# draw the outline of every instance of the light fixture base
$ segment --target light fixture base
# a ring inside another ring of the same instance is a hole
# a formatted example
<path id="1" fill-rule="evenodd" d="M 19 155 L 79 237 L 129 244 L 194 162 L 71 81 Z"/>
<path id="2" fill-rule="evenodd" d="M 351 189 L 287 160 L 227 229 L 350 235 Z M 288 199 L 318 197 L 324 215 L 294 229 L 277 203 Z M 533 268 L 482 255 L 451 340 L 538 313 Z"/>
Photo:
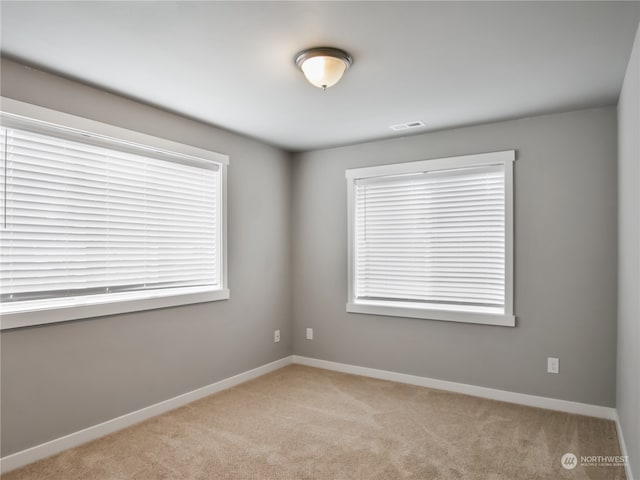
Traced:
<path id="1" fill-rule="evenodd" d="M 295 58 L 295 62 L 298 68 L 302 70 L 302 64 L 308 59 L 319 56 L 324 56 L 333 57 L 341 60 L 346 64 L 348 69 L 353 63 L 353 58 L 346 51 L 332 47 L 314 47 L 303 50 L 296 54 Z"/>

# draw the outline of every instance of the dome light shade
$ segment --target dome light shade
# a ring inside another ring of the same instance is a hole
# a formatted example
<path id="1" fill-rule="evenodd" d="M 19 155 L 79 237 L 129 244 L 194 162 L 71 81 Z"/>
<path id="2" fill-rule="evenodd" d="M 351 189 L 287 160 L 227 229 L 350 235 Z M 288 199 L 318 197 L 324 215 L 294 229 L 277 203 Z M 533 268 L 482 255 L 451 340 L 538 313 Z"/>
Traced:
<path id="1" fill-rule="evenodd" d="M 305 50 L 297 54 L 295 60 L 296 64 L 304 74 L 308 81 L 315 86 L 324 90 L 336 84 L 342 77 L 345 71 L 350 67 L 353 62 L 352 57 L 347 53 L 339 49 L 327 47 L 318 47 Z"/>

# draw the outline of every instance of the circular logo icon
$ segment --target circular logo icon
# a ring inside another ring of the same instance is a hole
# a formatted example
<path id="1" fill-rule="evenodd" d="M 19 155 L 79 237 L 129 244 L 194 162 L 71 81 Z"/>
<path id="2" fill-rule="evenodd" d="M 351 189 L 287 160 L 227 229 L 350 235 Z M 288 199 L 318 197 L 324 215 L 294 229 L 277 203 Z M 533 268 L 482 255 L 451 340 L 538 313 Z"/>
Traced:
<path id="1" fill-rule="evenodd" d="M 577 458 L 574 454 L 570 453 L 565 453 L 561 458 L 561 463 L 562 467 L 568 470 L 574 469 L 577 465 Z"/>

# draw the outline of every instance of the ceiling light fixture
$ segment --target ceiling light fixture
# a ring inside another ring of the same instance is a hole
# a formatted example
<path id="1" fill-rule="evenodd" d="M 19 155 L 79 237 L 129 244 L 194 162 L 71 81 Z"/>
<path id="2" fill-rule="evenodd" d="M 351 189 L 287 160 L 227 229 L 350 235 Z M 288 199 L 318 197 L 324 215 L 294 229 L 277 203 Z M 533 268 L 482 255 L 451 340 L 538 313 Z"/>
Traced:
<path id="1" fill-rule="evenodd" d="M 342 77 L 345 71 L 352 65 L 353 61 L 352 57 L 346 52 L 337 48 L 325 47 L 316 47 L 301 51 L 295 57 L 295 62 L 298 67 L 304 74 L 308 81 L 315 86 L 324 90 L 336 84 Z"/>

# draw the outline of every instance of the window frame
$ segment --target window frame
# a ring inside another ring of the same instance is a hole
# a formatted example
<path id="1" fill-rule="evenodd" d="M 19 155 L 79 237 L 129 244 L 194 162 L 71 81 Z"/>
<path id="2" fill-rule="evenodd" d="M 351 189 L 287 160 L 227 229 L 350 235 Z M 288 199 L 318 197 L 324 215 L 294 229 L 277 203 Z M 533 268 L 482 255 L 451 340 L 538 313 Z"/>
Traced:
<path id="1" fill-rule="evenodd" d="M 220 226 L 221 284 L 219 289 L 213 291 L 207 287 L 184 287 L 180 292 L 170 293 L 170 289 L 140 292 L 131 299 L 116 298 L 108 299 L 103 295 L 103 302 L 87 303 L 78 300 L 74 305 L 72 296 L 66 305 L 5 313 L 0 311 L 0 330 L 126 313 L 229 299 L 230 293 L 228 282 L 227 247 L 227 169 L 230 156 L 215 152 L 92 120 L 4 97 L 0 97 L 0 112 L 18 120 L 34 121 L 45 126 L 62 128 L 81 134 L 87 134 L 113 143 L 116 149 L 118 144 L 134 144 L 153 151 L 168 152 L 184 155 L 219 164 L 221 178 L 220 187 Z"/>
<path id="2" fill-rule="evenodd" d="M 346 312 L 356 313 L 479 324 L 515 327 L 516 323 L 513 307 L 513 253 L 514 249 L 513 220 L 513 167 L 516 156 L 515 150 L 502 151 L 458 156 L 349 169 L 345 173 L 347 184 L 348 282 Z M 404 302 L 358 300 L 355 297 L 355 185 L 357 180 L 396 175 L 488 165 L 504 165 L 505 173 L 505 297 L 504 314 L 464 311 L 446 308 L 440 309 L 420 307 Z"/>

